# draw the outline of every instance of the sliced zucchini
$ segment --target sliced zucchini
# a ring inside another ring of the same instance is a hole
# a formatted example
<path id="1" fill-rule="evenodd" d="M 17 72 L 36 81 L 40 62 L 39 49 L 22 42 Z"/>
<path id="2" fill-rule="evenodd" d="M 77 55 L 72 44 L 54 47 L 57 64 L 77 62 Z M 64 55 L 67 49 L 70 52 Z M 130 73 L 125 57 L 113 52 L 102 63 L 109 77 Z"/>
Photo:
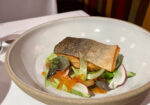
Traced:
<path id="1" fill-rule="evenodd" d="M 100 70 L 92 72 L 89 72 L 87 76 L 87 79 L 94 79 L 98 77 L 103 74 L 105 70 L 103 69 Z"/>

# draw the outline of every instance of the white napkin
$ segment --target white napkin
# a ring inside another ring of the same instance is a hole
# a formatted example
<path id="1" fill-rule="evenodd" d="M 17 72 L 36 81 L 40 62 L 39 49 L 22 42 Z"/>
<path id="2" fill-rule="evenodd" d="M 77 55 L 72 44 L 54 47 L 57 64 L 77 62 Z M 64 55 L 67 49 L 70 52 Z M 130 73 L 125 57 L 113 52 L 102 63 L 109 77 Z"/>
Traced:
<path id="1" fill-rule="evenodd" d="M 14 40 L 20 36 L 20 34 L 11 34 L 6 36 L 5 36 L 1 38 L 0 37 L 0 42 L 12 40 Z"/>

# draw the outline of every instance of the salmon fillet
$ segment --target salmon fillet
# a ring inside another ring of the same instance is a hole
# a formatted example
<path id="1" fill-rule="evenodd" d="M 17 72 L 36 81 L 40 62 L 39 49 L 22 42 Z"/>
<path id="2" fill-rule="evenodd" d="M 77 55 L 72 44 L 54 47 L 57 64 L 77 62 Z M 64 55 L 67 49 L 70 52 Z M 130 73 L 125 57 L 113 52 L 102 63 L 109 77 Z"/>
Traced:
<path id="1" fill-rule="evenodd" d="M 108 71 L 113 72 L 116 64 L 116 60 L 119 53 L 120 49 L 118 45 L 107 45 L 90 39 L 84 38 L 78 38 L 70 37 L 66 37 L 66 38 L 57 44 L 54 49 L 54 53 L 58 54 L 59 55 L 61 54 L 66 56 L 72 64 L 74 66 L 77 68 L 79 68 L 79 59 L 81 56 L 82 55 L 88 62 L 88 69 L 91 70 L 100 70 L 98 69 L 102 68 Z"/>

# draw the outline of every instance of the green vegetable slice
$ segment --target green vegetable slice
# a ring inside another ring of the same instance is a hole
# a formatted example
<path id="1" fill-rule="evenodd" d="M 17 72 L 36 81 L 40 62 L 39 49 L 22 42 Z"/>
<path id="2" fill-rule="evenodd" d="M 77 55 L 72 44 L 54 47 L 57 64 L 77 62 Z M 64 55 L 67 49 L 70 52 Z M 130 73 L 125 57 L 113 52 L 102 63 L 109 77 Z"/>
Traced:
<path id="1" fill-rule="evenodd" d="M 82 57 L 80 57 L 80 70 L 81 74 L 83 74 L 84 75 L 82 79 L 85 80 L 86 80 L 87 76 L 87 61 Z"/>
<path id="2" fill-rule="evenodd" d="M 127 78 L 130 78 L 135 76 L 137 74 L 133 72 L 128 72 L 127 70 Z"/>
<path id="3" fill-rule="evenodd" d="M 55 88 L 57 88 L 60 82 L 58 79 L 54 78 L 54 82 L 51 82 L 50 80 L 46 80 L 49 81 L 49 86 L 50 85 Z"/>
<path id="4" fill-rule="evenodd" d="M 51 82 L 48 84 L 54 88 L 57 88 L 58 86 L 58 84 L 54 82 Z"/>
<path id="5" fill-rule="evenodd" d="M 54 82 L 59 85 L 60 81 L 58 79 L 54 78 Z"/>
<path id="6" fill-rule="evenodd" d="M 123 55 L 121 54 L 119 54 L 117 58 L 116 63 L 115 70 L 117 70 L 120 66 L 122 63 L 123 59 Z"/>
<path id="7" fill-rule="evenodd" d="M 103 74 L 104 70 L 105 71 L 104 69 L 100 69 L 100 70 L 92 72 L 89 72 L 87 76 L 87 79 L 94 79 L 98 77 Z"/>
<path id="8" fill-rule="evenodd" d="M 71 74 L 71 77 L 78 76 L 82 74 L 84 75 L 83 78 L 80 79 L 86 80 L 87 78 L 87 61 L 86 61 L 82 58 L 80 58 L 80 69 L 77 69 L 72 66 L 71 69 L 72 69 L 74 73 Z"/>
<path id="9" fill-rule="evenodd" d="M 112 72 L 106 71 L 101 75 L 102 77 L 103 78 L 108 79 L 112 79 L 114 77 L 114 73 Z"/>
<path id="10" fill-rule="evenodd" d="M 71 68 L 76 76 L 80 75 L 81 74 L 81 70 L 79 69 L 77 69 L 72 66 L 71 67 Z"/>
<path id="11" fill-rule="evenodd" d="M 57 57 L 57 55 L 53 53 L 51 53 L 50 56 L 49 55 L 46 59 L 46 62 L 48 62 L 53 59 Z"/>
<path id="12" fill-rule="evenodd" d="M 64 84 L 63 83 L 61 90 L 66 91 L 67 93 L 68 89 L 67 86 Z"/>
<path id="13" fill-rule="evenodd" d="M 49 70 L 47 70 L 49 69 L 45 70 L 46 74 L 44 77 L 44 86 L 47 87 L 49 83 L 49 81 L 47 79 L 47 75 Z"/>
<path id="14" fill-rule="evenodd" d="M 54 78 L 54 82 L 52 82 L 49 80 L 47 80 L 47 75 L 49 70 L 44 71 L 46 72 L 46 75 L 44 77 L 45 84 L 44 82 L 45 85 L 44 86 L 46 87 L 50 85 L 51 86 L 55 88 L 57 88 L 60 82 L 58 79 Z"/>

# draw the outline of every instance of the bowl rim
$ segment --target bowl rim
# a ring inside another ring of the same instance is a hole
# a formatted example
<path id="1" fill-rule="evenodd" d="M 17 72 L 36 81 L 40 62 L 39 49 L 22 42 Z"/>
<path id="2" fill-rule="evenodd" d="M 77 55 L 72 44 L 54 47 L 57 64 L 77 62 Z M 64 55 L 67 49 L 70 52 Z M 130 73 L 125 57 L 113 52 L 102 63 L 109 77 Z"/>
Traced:
<path id="1" fill-rule="evenodd" d="M 113 96 L 108 97 L 94 98 L 88 98 L 88 100 L 84 99 L 74 98 L 63 97 L 55 96 L 51 96 L 50 94 L 32 87 L 25 83 L 16 76 L 14 72 L 13 72 L 9 63 L 9 56 L 11 52 L 11 51 L 17 42 L 25 36 L 30 32 L 47 25 L 50 24 L 54 24 L 58 22 L 66 21 L 76 19 L 106 19 L 123 23 L 134 26 L 135 27 L 148 34 L 150 34 L 147 30 L 142 28 L 139 26 L 132 23 L 131 23 L 121 20 L 106 17 L 88 16 L 78 16 L 76 17 L 72 17 L 59 19 L 52 21 L 48 21 L 50 22 L 43 23 L 30 29 L 26 31 L 17 39 L 11 44 L 6 53 L 5 58 L 5 65 L 6 71 L 7 71 L 9 75 L 16 84 L 20 87 L 32 93 L 33 94 L 38 95 L 43 98 L 55 101 L 69 103 L 74 103 L 78 104 L 85 103 L 85 104 L 92 103 L 94 104 L 99 103 L 104 103 L 113 102 L 129 98 L 133 97 L 150 89 L 150 82 L 149 82 L 142 86 L 136 89 L 123 93 Z"/>

